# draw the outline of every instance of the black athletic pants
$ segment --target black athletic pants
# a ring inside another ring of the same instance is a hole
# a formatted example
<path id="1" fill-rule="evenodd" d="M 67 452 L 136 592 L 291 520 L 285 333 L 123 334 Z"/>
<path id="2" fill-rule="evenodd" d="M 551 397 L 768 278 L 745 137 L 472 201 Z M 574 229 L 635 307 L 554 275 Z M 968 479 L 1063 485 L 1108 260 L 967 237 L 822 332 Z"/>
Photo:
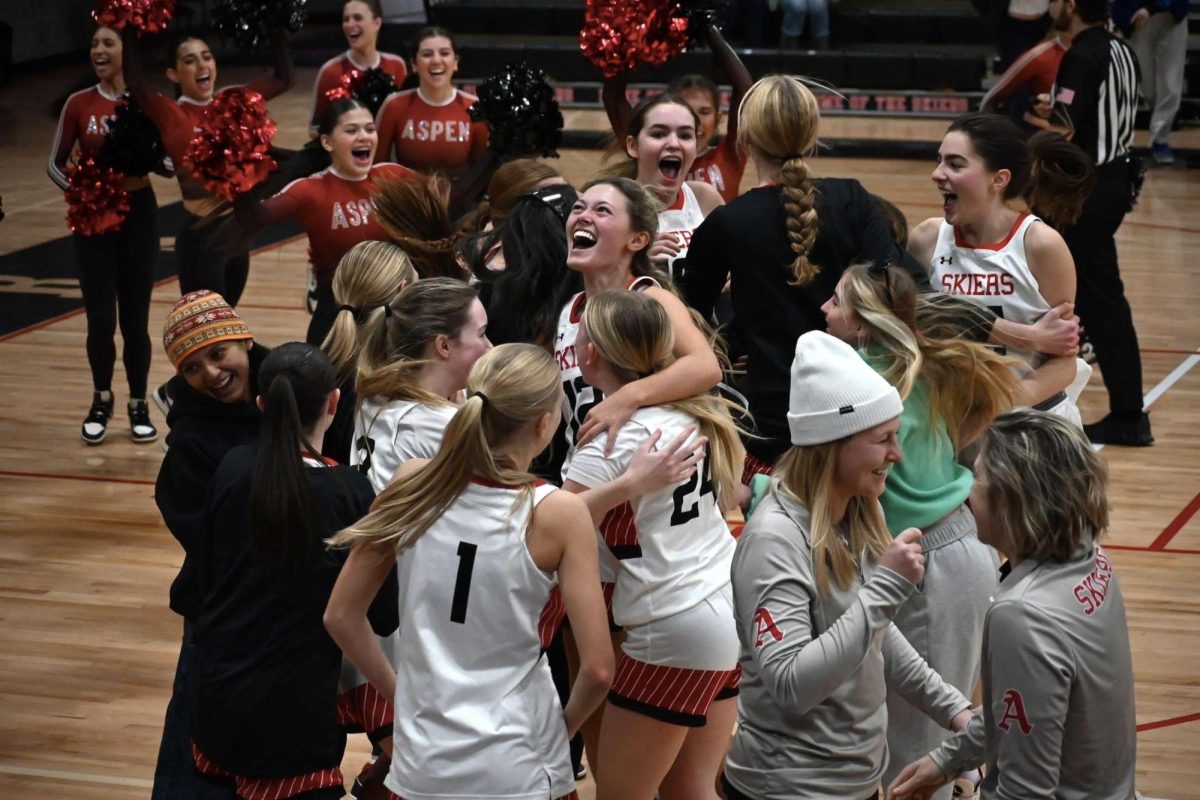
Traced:
<path id="1" fill-rule="evenodd" d="M 95 391 L 110 391 L 116 358 L 115 336 L 118 323 L 124 344 L 122 357 L 131 398 L 145 398 L 151 355 L 151 345 L 148 330 L 149 305 L 155 277 L 159 247 L 156 200 L 152 187 L 130 192 L 130 211 L 118 230 L 94 236 L 72 234 L 73 246 L 85 308 L 87 325 L 86 350 Z"/>
<path id="2" fill-rule="evenodd" d="M 315 300 L 315 306 L 306 335 L 306 342 L 319 348 L 331 329 L 338 313 L 337 301 L 334 297 L 331 283 L 318 283 L 313 293 Z"/>
<path id="3" fill-rule="evenodd" d="M 1119 415 L 1133 416 L 1141 412 L 1143 406 L 1141 358 L 1131 311 L 1119 272 L 1115 234 L 1129 208 L 1132 176 L 1128 158 L 1098 167 L 1096 185 L 1087 199 L 1079 220 L 1062 231 L 1075 263 L 1077 278 L 1076 311 L 1093 345 L 1109 396 L 1111 411 Z"/>
<path id="4" fill-rule="evenodd" d="M 221 221 L 207 220 L 188 214 L 175 239 L 175 249 L 181 295 L 204 289 L 218 293 L 232 306 L 236 306 L 244 290 L 248 276 L 250 261 L 248 252 L 240 252 L 232 256 L 221 252 L 219 238 L 213 234 L 222 227 Z"/>

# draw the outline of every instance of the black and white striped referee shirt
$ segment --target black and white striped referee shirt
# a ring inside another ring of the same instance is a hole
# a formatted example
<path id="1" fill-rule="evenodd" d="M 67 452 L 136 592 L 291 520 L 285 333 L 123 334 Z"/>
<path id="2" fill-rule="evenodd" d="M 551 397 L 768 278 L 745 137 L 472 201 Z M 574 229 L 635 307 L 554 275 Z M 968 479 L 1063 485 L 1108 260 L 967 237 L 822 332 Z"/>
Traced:
<path id="1" fill-rule="evenodd" d="M 1054 107 L 1051 121 L 1057 124 L 1069 122 L 1075 131 L 1072 141 L 1094 158 L 1098 167 L 1128 155 L 1134 136 L 1134 122 L 1138 103 L 1139 72 L 1136 58 L 1130 46 L 1100 26 L 1084 30 L 1076 38 L 1061 62 L 1053 91 Z"/>

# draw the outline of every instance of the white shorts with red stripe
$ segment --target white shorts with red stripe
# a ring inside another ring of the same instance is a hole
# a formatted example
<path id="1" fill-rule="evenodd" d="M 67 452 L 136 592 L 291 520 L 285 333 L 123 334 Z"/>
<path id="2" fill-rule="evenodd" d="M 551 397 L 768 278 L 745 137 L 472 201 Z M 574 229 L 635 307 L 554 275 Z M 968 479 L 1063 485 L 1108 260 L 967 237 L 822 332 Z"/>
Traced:
<path id="1" fill-rule="evenodd" d="M 610 703 L 670 723 L 690 727 L 705 726 L 707 711 L 712 702 L 736 696 L 741 677 L 738 665 L 739 646 L 733 614 L 731 586 L 727 585 L 692 608 L 661 620 L 627 628 L 616 675 L 608 698 Z"/>

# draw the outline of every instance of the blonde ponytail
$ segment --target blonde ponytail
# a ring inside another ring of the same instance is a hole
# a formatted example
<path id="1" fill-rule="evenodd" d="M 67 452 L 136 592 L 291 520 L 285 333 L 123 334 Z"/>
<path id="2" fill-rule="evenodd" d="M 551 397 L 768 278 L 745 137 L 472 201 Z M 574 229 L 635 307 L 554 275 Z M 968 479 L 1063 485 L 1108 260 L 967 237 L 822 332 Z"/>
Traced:
<path id="1" fill-rule="evenodd" d="M 546 351 L 529 344 L 505 344 L 488 351 L 473 367 L 468 382 L 469 396 L 446 428 L 441 448 L 431 461 L 413 473 L 390 483 L 373 503 L 371 512 L 356 524 L 341 531 L 329 541 L 331 546 L 344 547 L 362 543 L 390 543 L 398 553 L 412 545 L 450 507 L 475 475 L 494 483 L 525 486 L 517 503 L 525 501 L 535 478 L 501 449 L 520 436 L 533 436 L 532 427 L 542 415 L 555 413 L 562 403 L 559 364 Z"/>

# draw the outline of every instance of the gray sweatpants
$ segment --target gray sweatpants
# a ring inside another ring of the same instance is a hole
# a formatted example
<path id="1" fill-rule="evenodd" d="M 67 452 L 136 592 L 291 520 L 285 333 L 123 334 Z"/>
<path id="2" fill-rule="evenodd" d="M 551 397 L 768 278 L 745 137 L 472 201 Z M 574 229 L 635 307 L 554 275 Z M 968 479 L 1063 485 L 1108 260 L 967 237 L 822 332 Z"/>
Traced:
<path id="1" fill-rule="evenodd" d="M 894 622 L 913 647 L 942 678 L 969 698 L 978 678 L 984 618 L 998 587 L 998 558 L 994 550 L 978 541 L 974 517 L 965 505 L 924 531 L 921 543 L 926 559 L 924 579 L 900 610 Z M 889 689 L 887 699 L 889 760 L 883 782 L 885 789 L 905 766 L 930 752 L 951 734 L 903 698 Z M 950 800 L 952 787 L 946 786 L 933 795 L 934 800 Z"/>
<path id="2" fill-rule="evenodd" d="M 1188 37 L 1186 20 L 1177 22 L 1170 12 L 1159 12 L 1151 15 L 1143 25 L 1133 31 L 1130 42 L 1136 54 L 1141 72 L 1141 95 L 1151 110 L 1150 128 L 1150 143 L 1166 143 L 1181 102 Z"/>

